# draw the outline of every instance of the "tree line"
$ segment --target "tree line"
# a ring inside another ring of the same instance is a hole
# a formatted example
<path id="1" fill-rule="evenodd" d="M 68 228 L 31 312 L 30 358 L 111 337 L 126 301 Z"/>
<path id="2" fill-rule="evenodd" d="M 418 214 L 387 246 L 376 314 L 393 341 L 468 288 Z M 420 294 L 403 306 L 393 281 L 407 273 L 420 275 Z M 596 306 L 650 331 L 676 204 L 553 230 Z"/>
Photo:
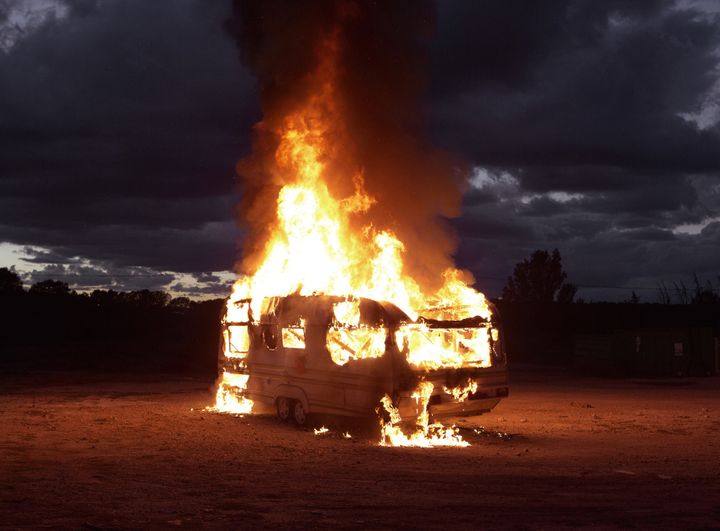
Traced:
<path id="1" fill-rule="evenodd" d="M 66 283 L 55 280 L 43 280 L 25 290 L 19 275 L 7 268 L 0 268 L 0 362 L 6 370 L 34 368 L 129 372 L 147 371 L 170 373 L 188 372 L 211 375 L 215 373 L 224 300 L 193 301 L 186 297 L 173 298 L 163 291 L 142 290 L 126 292 L 111 290 L 97 290 L 87 293 L 72 291 Z"/>
<path id="2" fill-rule="evenodd" d="M 0 367 L 78 369 L 137 372 L 146 371 L 170 373 L 189 372 L 211 376 L 216 374 L 223 300 L 193 301 L 186 297 L 173 298 L 165 292 L 145 290 L 123 292 L 112 290 L 97 290 L 87 293 L 73 292 L 66 283 L 55 280 L 44 280 L 24 289 L 20 277 L 12 270 L 0 267 Z M 585 303 L 575 298 L 577 287 L 568 281 L 559 251 L 538 250 L 516 265 L 506 284 L 501 298 L 494 300 L 504 324 L 505 345 L 511 362 L 570 364 L 573 356 L 573 338 L 578 334 L 601 334 L 620 329 L 696 327 L 713 328 L 715 337 L 720 337 L 720 302 L 713 287 L 696 281 L 693 291 L 676 285 L 681 304 L 674 304 L 669 292 L 662 304 L 639 304 L 636 296 L 622 303 Z"/>
<path id="3" fill-rule="evenodd" d="M 536 250 L 527 258 L 516 264 L 502 291 L 502 299 L 507 302 L 523 302 L 546 303 L 554 302 L 564 304 L 576 302 L 583 303 L 583 298 L 576 299 L 577 286 L 567 281 L 568 274 L 563 269 L 561 255 L 557 248 L 550 252 L 543 250 Z M 694 273 L 692 286 L 688 286 L 682 281 L 674 281 L 668 284 L 664 280 L 656 284 L 656 302 L 663 304 L 700 305 L 709 305 L 720 304 L 720 276 L 719 274 L 717 288 L 710 279 L 702 283 L 698 276 Z M 634 289 L 630 297 L 622 302 L 636 304 L 642 302 Z"/>

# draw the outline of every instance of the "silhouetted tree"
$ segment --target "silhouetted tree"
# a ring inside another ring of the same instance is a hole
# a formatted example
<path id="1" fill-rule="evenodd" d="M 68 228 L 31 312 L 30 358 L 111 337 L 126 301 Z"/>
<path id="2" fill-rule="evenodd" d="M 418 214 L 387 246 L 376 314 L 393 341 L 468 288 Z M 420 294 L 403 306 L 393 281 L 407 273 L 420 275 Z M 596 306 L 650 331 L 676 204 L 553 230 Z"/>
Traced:
<path id="1" fill-rule="evenodd" d="M 119 299 L 119 293 L 116 291 L 111 289 L 109 290 L 100 290 L 96 289 L 91 293 L 89 297 L 93 304 L 97 307 L 103 306 L 107 306 L 118 303 Z"/>
<path id="2" fill-rule="evenodd" d="M 149 309 L 153 308 L 157 309 L 165 307 L 172 297 L 167 293 L 159 291 L 140 290 L 138 291 L 134 291 L 121 294 L 126 297 L 126 300 L 140 308 Z"/>
<path id="3" fill-rule="evenodd" d="M 514 267 L 513 274 L 509 277 L 506 285 L 503 289 L 503 299 L 508 301 L 547 302 L 571 303 L 577 291 L 577 287 L 570 283 L 565 282 L 567 275 L 562 268 L 560 252 L 556 249 L 551 253 L 544 250 L 537 250 L 532 253 L 529 259 L 525 259 Z"/>
<path id="4" fill-rule="evenodd" d="M 0 295 L 14 295 L 24 292 L 22 282 L 18 274 L 14 271 L 6 267 L 2 267 L 0 270 Z"/>
<path id="5" fill-rule="evenodd" d="M 576 293 L 577 293 L 577 287 L 570 283 L 563 283 L 563 284 L 558 291 L 555 298 L 557 303 L 566 303 L 564 304 L 572 303 Z"/>
<path id="6" fill-rule="evenodd" d="M 676 303 L 681 305 L 714 304 L 720 303 L 720 288 L 716 289 L 709 279 L 703 286 L 696 273 L 693 277 L 694 288 L 688 288 L 682 280 L 678 282 L 673 282 Z M 671 304 L 672 298 L 669 290 L 664 282 L 657 282 L 660 303 Z"/>
<path id="7" fill-rule="evenodd" d="M 68 284 L 64 282 L 55 280 L 46 280 L 33 284 L 30 288 L 29 293 L 33 295 L 50 295 L 52 296 L 69 295 L 70 291 Z"/>
<path id="8" fill-rule="evenodd" d="M 658 297 L 660 304 L 671 304 L 671 297 L 669 291 L 663 280 L 658 282 L 657 283 Z"/>
<path id="9" fill-rule="evenodd" d="M 691 304 L 715 304 L 720 303 L 720 290 L 716 290 L 710 280 L 708 280 L 705 286 L 702 286 L 696 273 L 694 279 L 695 288 L 694 293 L 690 301 Z"/>
<path id="10" fill-rule="evenodd" d="M 167 305 L 169 310 L 177 312 L 185 312 L 189 310 L 192 306 L 192 301 L 187 297 L 176 297 L 171 300 Z"/>
<path id="11" fill-rule="evenodd" d="M 691 300 L 689 289 L 685 286 L 684 282 L 680 281 L 679 283 L 673 282 L 674 287 L 677 299 L 680 304 L 689 304 Z"/>

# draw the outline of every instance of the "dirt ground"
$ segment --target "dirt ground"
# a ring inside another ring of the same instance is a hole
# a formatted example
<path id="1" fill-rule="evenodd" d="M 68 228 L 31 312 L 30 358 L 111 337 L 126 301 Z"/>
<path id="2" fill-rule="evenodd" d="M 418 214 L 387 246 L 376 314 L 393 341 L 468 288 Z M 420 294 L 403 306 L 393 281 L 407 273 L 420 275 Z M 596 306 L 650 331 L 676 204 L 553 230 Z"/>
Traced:
<path id="1" fill-rule="evenodd" d="M 626 381 L 574 378 L 557 372 L 529 370 L 514 372 L 510 396 L 488 415 L 457 420 L 472 447 L 437 449 L 383 448 L 365 431 L 344 440 L 339 426 L 322 436 L 292 427 L 270 417 L 235 417 L 203 411 L 211 401 L 211 382 L 189 379 L 153 379 L 51 374 L 0 378 L 0 528 L 140 529 L 177 527 L 194 528 L 529 529 L 595 528 L 682 529 L 720 529 L 720 378 L 655 381 Z"/>

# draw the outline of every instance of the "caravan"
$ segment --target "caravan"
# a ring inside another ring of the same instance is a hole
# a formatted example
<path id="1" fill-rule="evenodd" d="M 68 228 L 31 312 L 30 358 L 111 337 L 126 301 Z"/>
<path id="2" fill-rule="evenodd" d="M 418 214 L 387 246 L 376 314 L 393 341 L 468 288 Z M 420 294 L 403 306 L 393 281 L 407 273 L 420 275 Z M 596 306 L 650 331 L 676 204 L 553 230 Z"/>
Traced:
<path id="1" fill-rule="evenodd" d="M 273 408 L 281 419 L 304 425 L 310 412 L 357 417 L 375 415 L 382 398 L 388 395 L 404 420 L 417 417 L 419 405 L 412 393 L 421 381 L 433 383 L 428 403 L 429 415 L 436 417 L 479 414 L 490 410 L 509 393 L 502 332 L 497 312 L 489 320 L 478 316 L 456 321 L 419 318 L 414 321 L 393 304 L 364 298 L 290 295 L 263 299 L 257 306 L 248 299 L 232 302 L 223 325 L 223 347 L 219 358 L 225 386 L 238 382 L 236 392 L 253 402 L 253 411 L 260 412 Z"/>

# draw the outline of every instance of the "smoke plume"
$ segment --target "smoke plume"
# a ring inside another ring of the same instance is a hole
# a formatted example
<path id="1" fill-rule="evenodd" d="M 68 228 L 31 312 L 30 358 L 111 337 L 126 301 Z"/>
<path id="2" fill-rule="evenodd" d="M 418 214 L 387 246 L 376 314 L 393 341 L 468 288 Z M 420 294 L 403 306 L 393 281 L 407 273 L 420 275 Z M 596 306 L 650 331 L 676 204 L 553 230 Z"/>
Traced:
<path id="1" fill-rule="evenodd" d="M 441 218 L 459 214 L 463 165 L 449 155 L 431 146 L 427 137 L 423 103 L 425 84 L 424 69 L 428 42 L 434 26 L 434 6 L 431 2 L 414 0 L 376 1 L 350 1 L 236 0 L 227 27 L 238 43 L 242 60 L 255 73 L 261 94 L 263 120 L 256 126 L 253 153 L 238 164 L 243 198 L 239 214 L 248 231 L 240 270 L 251 273 L 276 215 L 275 207 L 278 190 L 293 178 L 275 166 L 275 152 L 278 145 L 277 129 L 293 110 L 327 88 L 322 80 L 332 79 L 332 100 L 322 108 L 323 118 L 332 124 L 322 131 L 329 148 L 326 154 L 326 181 L 335 198 L 352 196 L 361 174 L 366 192 L 377 201 L 370 209 L 357 215 L 357 224 L 391 229 L 405 245 L 405 268 L 424 288 L 432 289 L 440 285 L 439 273 L 449 266 L 456 241 Z M 317 75 L 325 69 L 333 70 L 331 76 Z"/>

